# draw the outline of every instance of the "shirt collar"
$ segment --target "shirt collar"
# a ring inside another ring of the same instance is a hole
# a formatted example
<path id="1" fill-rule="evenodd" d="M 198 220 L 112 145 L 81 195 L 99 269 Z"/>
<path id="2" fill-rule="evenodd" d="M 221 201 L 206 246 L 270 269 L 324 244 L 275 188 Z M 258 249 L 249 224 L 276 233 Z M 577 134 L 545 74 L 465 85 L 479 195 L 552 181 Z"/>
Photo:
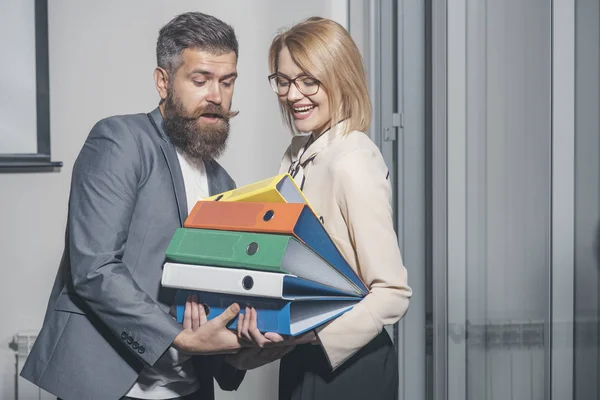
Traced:
<path id="1" fill-rule="evenodd" d="M 334 142 L 342 137 L 347 129 L 347 121 L 341 121 L 341 122 L 333 126 L 315 139 L 311 139 L 312 135 L 302 136 L 297 136 L 292 143 L 292 149 L 293 161 L 297 161 L 299 158 L 300 164 L 304 165 L 317 157 L 317 155 L 324 151 Z"/>

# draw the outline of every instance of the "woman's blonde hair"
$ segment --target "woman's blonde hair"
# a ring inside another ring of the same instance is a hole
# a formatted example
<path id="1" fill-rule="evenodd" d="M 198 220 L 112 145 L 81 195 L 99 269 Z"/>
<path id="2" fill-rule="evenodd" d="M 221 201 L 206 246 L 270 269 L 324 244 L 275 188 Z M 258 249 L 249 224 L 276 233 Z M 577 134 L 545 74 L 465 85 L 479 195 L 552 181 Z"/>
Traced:
<path id="1" fill-rule="evenodd" d="M 371 105 L 363 62 L 359 51 L 355 43 L 347 31 L 339 24 L 331 20 L 318 17 L 312 17 L 277 35 L 270 46 L 269 55 L 269 64 L 271 73 L 277 73 L 279 55 L 282 49 L 287 47 L 294 62 L 306 73 L 312 76 L 321 83 L 320 90 L 324 90 L 328 95 L 332 124 L 345 120 L 345 133 L 353 131 L 367 132 L 371 119 Z M 280 102 L 281 112 L 286 123 L 294 132 L 293 116 L 290 109 L 284 102 Z"/>

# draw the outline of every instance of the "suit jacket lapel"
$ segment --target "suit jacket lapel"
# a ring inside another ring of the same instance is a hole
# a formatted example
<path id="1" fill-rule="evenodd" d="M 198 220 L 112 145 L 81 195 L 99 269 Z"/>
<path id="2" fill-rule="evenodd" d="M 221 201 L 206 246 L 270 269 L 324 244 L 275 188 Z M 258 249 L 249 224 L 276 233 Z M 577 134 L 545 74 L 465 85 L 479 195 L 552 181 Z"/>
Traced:
<path id="1" fill-rule="evenodd" d="M 182 172 L 175 148 L 162 128 L 163 119 L 159 109 L 157 108 L 149 114 L 149 118 L 152 124 L 162 139 L 161 145 L 161 149 L 164 156 L 171 175 L 174 193 L 176 198 L 180 222 L 181 227 L 188 215 L 186 194 L 185 189 Z"/>
<path id="2" fill-rule="evenodd" d="M 205 168 L 206 170 L 209 189 L 209 195 L 212 196 L 223 192 L 224 191 L 219 182 L 217 178 L 215 162 L 211 160 L 205 162 Z"/>

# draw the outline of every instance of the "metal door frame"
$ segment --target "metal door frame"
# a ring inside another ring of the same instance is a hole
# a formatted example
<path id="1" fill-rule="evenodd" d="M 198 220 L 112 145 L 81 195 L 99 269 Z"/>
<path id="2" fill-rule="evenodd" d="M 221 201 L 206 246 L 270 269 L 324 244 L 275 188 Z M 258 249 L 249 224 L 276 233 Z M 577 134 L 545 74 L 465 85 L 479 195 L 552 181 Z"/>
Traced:
<path id="1" fill-rule="evenodd" d="M 390 330 L 398 351 L 399 379 L 399 400 L 425 399 L 427 386 L 426 357 L 426 291 L 427 235 L 426 169 L 425 152 L 426 145 L 425 36 L 425 3 L 400 0 L 348 0 L 349 31 L 360 49 L 365 63 L 373 107 L 373 120 L 368 133 L 374 142 L 378 145 L 389 168 L 393 188 L 395 221 L 396 229 L 404 263 L 408 269 L 409 283 L 414 292 L 407 315 Z"/>

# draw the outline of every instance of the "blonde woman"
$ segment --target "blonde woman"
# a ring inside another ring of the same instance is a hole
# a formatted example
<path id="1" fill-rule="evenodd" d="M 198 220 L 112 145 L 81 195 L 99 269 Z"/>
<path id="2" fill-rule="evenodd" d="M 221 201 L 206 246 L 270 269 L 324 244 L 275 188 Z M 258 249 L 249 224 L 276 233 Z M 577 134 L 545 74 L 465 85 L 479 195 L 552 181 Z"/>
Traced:
<path id="1" fill-rule="evenodd" d="M 268 80 L 278 97 L 282 114 L 294 136 L 281 162 L 280 173 L 289 172 L 301 188 L 341 252 L 369 288 L 369 294 L 350 311 L 335 320 L 298 340 L 298 346 L 282 359 L 280 370 L 280 400 L 328 399 L 395 399 L 397 395 L 398 374 L 395 350 L 384 326 L 398 321 L 406 312 L 412 292 L 407 283 L 407 271 L 403 265 L 394 228 L 388 169 L 379 150 L 366 133 L 371 120 L 371 105 L 361 57 L 355 43 L 343 27 L 331 20 L 315 17 L 304 21 L 277 36 L 270 47 L 269 58 L 271 73 Z"/>

